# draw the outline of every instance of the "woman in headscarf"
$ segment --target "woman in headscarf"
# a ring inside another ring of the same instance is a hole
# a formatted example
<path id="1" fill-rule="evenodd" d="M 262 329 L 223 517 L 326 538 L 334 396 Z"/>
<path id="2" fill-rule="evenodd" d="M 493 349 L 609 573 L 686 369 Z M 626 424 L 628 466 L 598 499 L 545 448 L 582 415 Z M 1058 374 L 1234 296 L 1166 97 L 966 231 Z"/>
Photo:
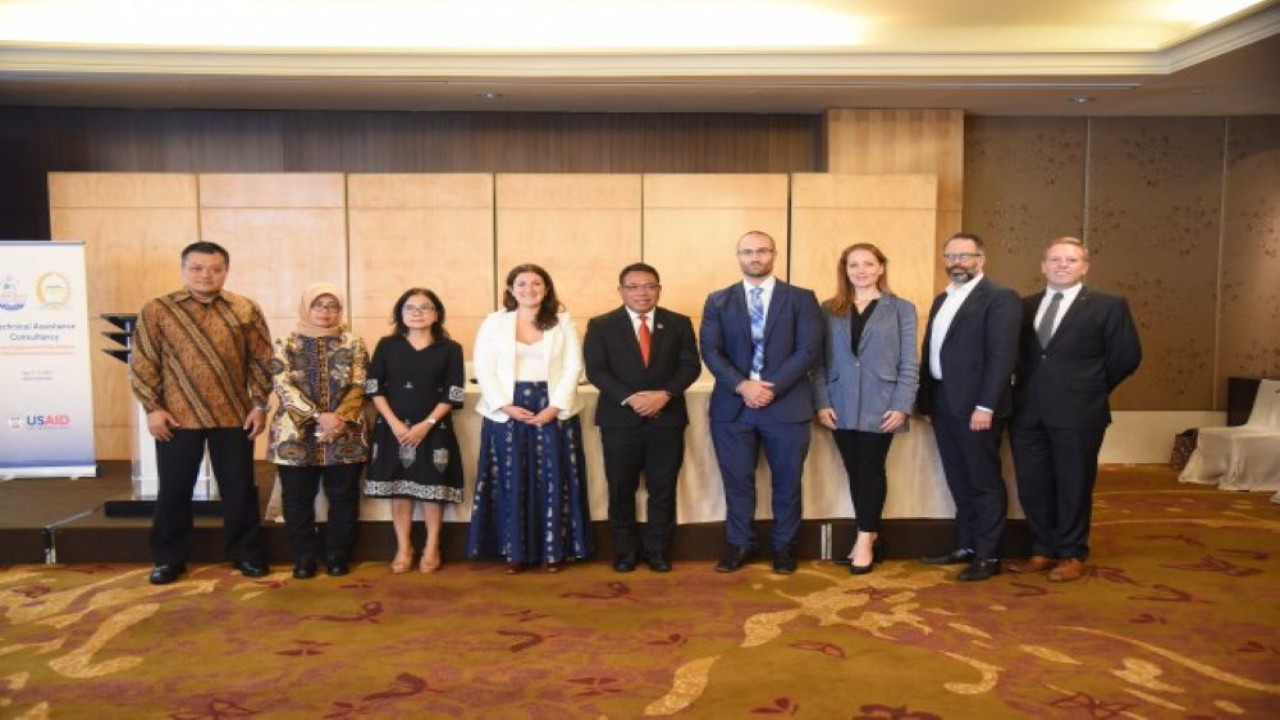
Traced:
<path id="1" fill-rule="evenodd" d="M 320 283 L 309 286 L 301 297 L 297 329 L 275 341 L 272 368 L 274 389 L 279 401 L 270 423 L 269 460 L 278 466 L 286 530 L 295 562 L 293 576 L 299 580 L 314 577 L 321 554 L 313 507 L 322 482 L 329 506 L 323 555 L 328 575 L 347 574 L 359 508 L 359 476 L 368 455 L 363 408 L 368 355 L 362 340 L 343 325 L 343 292 L 334 285 Z"/>

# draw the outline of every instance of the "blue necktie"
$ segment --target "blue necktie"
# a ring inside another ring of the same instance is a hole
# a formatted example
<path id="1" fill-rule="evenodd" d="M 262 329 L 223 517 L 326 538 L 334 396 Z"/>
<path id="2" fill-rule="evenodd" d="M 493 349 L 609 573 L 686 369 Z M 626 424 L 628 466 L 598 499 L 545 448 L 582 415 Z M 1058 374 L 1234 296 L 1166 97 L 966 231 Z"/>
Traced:
<path id="1" fill-rule="evenodd" d="M 759 377 L 764 365 L 764 338 L 765 312 L 762 300 L 763 288 L 758 286 L 749 289 L 749 306 L 751 326 L 751 334 L 753 345 L 753 353 L 751 367 L 751 372 Z"/>

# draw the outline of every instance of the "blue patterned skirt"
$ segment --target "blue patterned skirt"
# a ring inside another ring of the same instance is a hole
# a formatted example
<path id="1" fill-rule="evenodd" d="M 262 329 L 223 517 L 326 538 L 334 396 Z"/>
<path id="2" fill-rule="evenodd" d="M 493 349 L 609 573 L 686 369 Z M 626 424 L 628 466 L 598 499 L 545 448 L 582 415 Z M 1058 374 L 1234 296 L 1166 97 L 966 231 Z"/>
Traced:
<path id="1" fill-rule="evenodd" d="M 538 427 L 512 420 L 502 423 L 487 419 L 483 422 L 473 507 L 468 536 L 468 557 L 475 559 L 501 559 L 509 563 L 555 563 L 590 557 L 592 532 L 580 419 L 576 417 Z M 537 413 L 549 406 L 547 383 L 517 382 L 514 404 Z"/>

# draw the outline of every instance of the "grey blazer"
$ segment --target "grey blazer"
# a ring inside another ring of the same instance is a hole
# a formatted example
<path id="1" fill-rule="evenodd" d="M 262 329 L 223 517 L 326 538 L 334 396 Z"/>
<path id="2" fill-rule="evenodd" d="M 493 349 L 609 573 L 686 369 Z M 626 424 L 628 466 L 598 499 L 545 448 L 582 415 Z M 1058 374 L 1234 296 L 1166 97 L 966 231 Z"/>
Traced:
<path id="1" fill-rule="evenodd" d="M 838 317 L 823 309 L 825 336 L 824 362 L 812 371 L 810 376 L 816 409 L 833 408 L 837 417 L 837 428 L 878 433 L 885 412 L 896 410 L 910 415 L 915 401 L 919 379 L 919 365 L 916 347 L 917 311 L 912 302 L 886 293 L 878 302 L 861 335 L 858 356 L 851 351 L 850 318 Z M 910 424 L 904 423 L 896 432 L 905 432 Z"/>

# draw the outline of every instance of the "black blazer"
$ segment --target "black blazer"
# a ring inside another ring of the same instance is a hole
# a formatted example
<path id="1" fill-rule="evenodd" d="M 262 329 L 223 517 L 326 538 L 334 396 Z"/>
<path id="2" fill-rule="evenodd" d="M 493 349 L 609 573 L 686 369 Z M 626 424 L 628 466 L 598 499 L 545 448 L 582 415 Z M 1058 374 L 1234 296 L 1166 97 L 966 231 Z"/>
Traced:
<path id="1" fill-rule="evenodd" d="M 984 276 L 973 289 L 952 320 L 940 351 L 943 385 L 934 379 L 929 351 L 935 317 L 946 296 L 945 291 L 936 297 L 931 307 L 921 355 L 920 386 L 916 404 L 921 414 L 933 415 L 936 395 L 942 387 L 947 394 L 947 404 L 956 414 L 968 414 L 978 405 L 993 410 L 996 417 L 1008 417 L 1012 408 L 1010 385 L 1017 358 L 1022 307 L 1017 295 L 1012 289 L 996 284 Z"/>
<path id="2" fill-rule="evenodd" d="M 651 321 L 652 336 L 649 367 L 644 366 L 632 320 L 624 306 L 596 317 L 589 321 L 583 346 L 585 369 L 588 379 L 600 392 L 596 414 L 596 425 L 607 428 L 639 427 L 646 422 L 661 426 L 685 426 L 689 422 L 683 393 L 700 375 L 702 369 L 690 317 L 659 307 L 653 311 Z M 647 421 L 622 402 L 636 392 L 645 390 L 666 390 L 672 399 L 657 417 Z"/>
<path id="3" fill-rule="evenodd" d="M 1083 287 L 1062 318 L 1047 347 L 1041 347 L 1034 325 L 1036 314 L 1044 296 L 1043 292 L 1024 298 L 1019 362 L 1014 387 L 1014 424 L 1030 424 L 1041 419 L 1046 426 L 1068 428 L 1099 428 L 1110 424 L 1109 394 L 1138 368 L 1141 360 L 1140 342 L 1128 305 L 1124 298 Z"/>

